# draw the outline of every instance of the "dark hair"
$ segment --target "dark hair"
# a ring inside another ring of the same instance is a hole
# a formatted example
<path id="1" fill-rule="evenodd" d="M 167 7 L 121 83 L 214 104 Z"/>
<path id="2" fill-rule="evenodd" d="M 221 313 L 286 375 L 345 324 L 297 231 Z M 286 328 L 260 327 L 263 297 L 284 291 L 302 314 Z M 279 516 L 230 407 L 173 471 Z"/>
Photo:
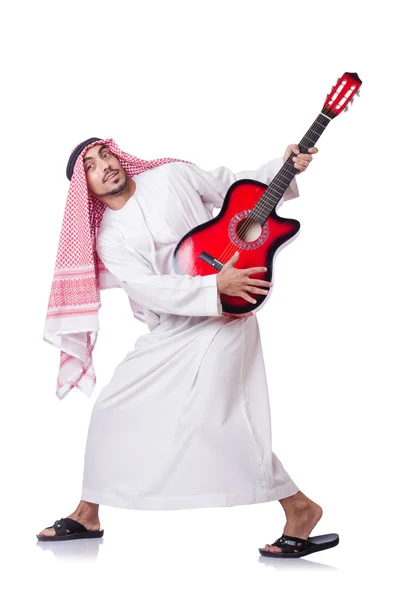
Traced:
<path id="1" fill-rule="evenodd" d="M 86 146 L 95 141 L 101 141 L 102 138 L 92 137 L 80 143 L 74 150 L 70 156 L 67 164 L 66 173 L 67 179 L 71 180 L 75 163 L 80 153 Z"/>

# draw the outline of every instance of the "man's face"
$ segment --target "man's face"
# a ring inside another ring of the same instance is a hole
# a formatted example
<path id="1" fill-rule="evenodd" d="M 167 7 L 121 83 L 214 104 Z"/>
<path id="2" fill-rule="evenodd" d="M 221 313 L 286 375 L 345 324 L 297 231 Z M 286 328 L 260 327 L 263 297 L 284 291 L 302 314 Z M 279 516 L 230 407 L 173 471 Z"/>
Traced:
<path id="1" fill-rule="evenodd" d="M 127 188 L 128 178 L 117 157 L 102 143 L 98 143 L 87 150 L 83 159 L 84 166 L 88 188 L 96 197 L 100 198 L 106 196 L 120 194 Z"/>

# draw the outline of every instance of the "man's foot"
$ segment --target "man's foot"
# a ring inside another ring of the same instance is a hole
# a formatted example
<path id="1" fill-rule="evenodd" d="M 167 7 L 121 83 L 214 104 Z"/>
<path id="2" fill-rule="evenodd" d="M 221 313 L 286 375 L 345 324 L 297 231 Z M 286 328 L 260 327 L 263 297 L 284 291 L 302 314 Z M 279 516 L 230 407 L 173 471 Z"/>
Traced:
<path id="1" fill-rule="evenodd" d="M 312 501 L 300 491 L 293 496 L 280 500 L 286 514 L 287 520 L 286 524 L 284 528 L 283 535 L 287 535 L 301 538 L 306 540 L 321 518 L 323 513 L 321 506 Z M 276 546 L 266 544 L 264 548 L 267 551 L 282 552 L 282 549 Z M 293 551 L 298 553 L 298 550 Z"/>
<path id="2" fill-rule="evenodd" d="M 83 525 L 89 530 L 96 531 L 100 529 L 100 523 L 98 515 L 98 511 L 99 505 L 81 500 L 79 505 L 74 512 L 67 517 L 77 521 Z M 48 527 L 41 531 L 38 535 L 51 536 L 55 536 L 55 529 L 52 527 Z M 68 529 L 66 533 L 70 533 Z"/>

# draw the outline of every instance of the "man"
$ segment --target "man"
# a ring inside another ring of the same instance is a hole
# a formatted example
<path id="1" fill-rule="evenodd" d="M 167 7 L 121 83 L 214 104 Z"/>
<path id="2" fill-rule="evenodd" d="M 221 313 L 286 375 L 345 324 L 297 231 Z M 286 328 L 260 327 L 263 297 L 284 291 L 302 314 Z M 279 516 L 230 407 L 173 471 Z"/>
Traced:
<path id="1" fill-rule="evenodd" d="M 289 144 L 283 157 L 263 165 L 256 171 L 246 171 L 235 174 L 224 166 L 207 172 L 193 164 L 175 159 L 140 160 L 120 150 L 112 139 L 90 138 L 75 148 L 68 165 L 68 177 L 72 180 L 69 207 L 65 214 L 58 257 L 79 253 L 69 240 L 77 228 L 81 245 L 82 230 L 91 230 L 91 237 L 85 236 L 85 261 L 79 263 L 79 286 L 84 276 L 90 283 L 89 261 L 96 261 L 95 280 L 106 288 L 105 276 L 113 278 L 112 284 L 126 289 L 135 317 L 147 323 L 150 331 L 137 339 L 135 347 L 116 368 L 111 381 L 103 389 L 94 405 L 87 439 L 82 498 L 76 509 L 65 519 L 60 519 L 36 536 L 42 540 L 102 536 L 98 514 L 99 504 L 138 509 L 166 509 L 222 506 L 279 500 L 286 514 L 283 540 L 276 545 L 265 546 L 264 552 L 286 556 L 285 552 L 301 554 L 293 545 L 306 540 L 322 515 L 322 508 L 303 494 L 289 476 L 271 448 L 270 411 L 257 317 L 251 313 L 239 319 L 222 312 L 220 292 L 254 300 L 249 292 L 267 294 L 271 283 L 251 277 L 264 268 L 240 269 L 234 266 L 239 256 L 233 256 L 218 273 L 202 277 L 174 274 L 172 255 L 177 242 L 194 227 L 212 218 L 212 209 L 221 207 L 227 190 L 235 180 L 247 177 L 269 184 L 291 153 L 298 173 L 306 170 L 318 148 L 310 148 L 307 154 L 301 154 L 297 145 Z M 61 347 L 61 365 L 57 392 L 60 397 L 73 387 L 91 391 L 95 378 L 91 361 L 97 327 L 83 327 L 78 318 L 92 318 L 81 309 L 63 317 L 64 336 L 60 325 L 48 327 L 45 339 Z M 49 302 L 48 323 L 60 318 L 59 304 Z M 294 179 L 284 195 L 283 200 L 299 196 Z M 64 261 L 57 277 L 72 277 Z M 80 375 L 65 375 L 67 368 L 75 368 L 79 359 Z M 88 293 L 84 307 L 96 306 Z M 92 387 L 81 387 L 89 374 Z M 59 289 L 53 283 L 52 295 L 59 295 Z M 83 338 L 87 353 L 80 352 Z"/>

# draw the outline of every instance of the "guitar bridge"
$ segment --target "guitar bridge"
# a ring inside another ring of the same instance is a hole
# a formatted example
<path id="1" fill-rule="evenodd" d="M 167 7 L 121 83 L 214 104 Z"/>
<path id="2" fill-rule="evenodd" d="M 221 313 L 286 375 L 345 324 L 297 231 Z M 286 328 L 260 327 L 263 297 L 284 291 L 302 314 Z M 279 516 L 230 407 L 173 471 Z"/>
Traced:
<path id="1" fill-rule="evenodd" d="M 220 261 L 213 257 L 208 253 L 204 251 L 200 254 L 199 258 L 214 268 L 219 271 L 223 268 L 224 264 Z"/>

